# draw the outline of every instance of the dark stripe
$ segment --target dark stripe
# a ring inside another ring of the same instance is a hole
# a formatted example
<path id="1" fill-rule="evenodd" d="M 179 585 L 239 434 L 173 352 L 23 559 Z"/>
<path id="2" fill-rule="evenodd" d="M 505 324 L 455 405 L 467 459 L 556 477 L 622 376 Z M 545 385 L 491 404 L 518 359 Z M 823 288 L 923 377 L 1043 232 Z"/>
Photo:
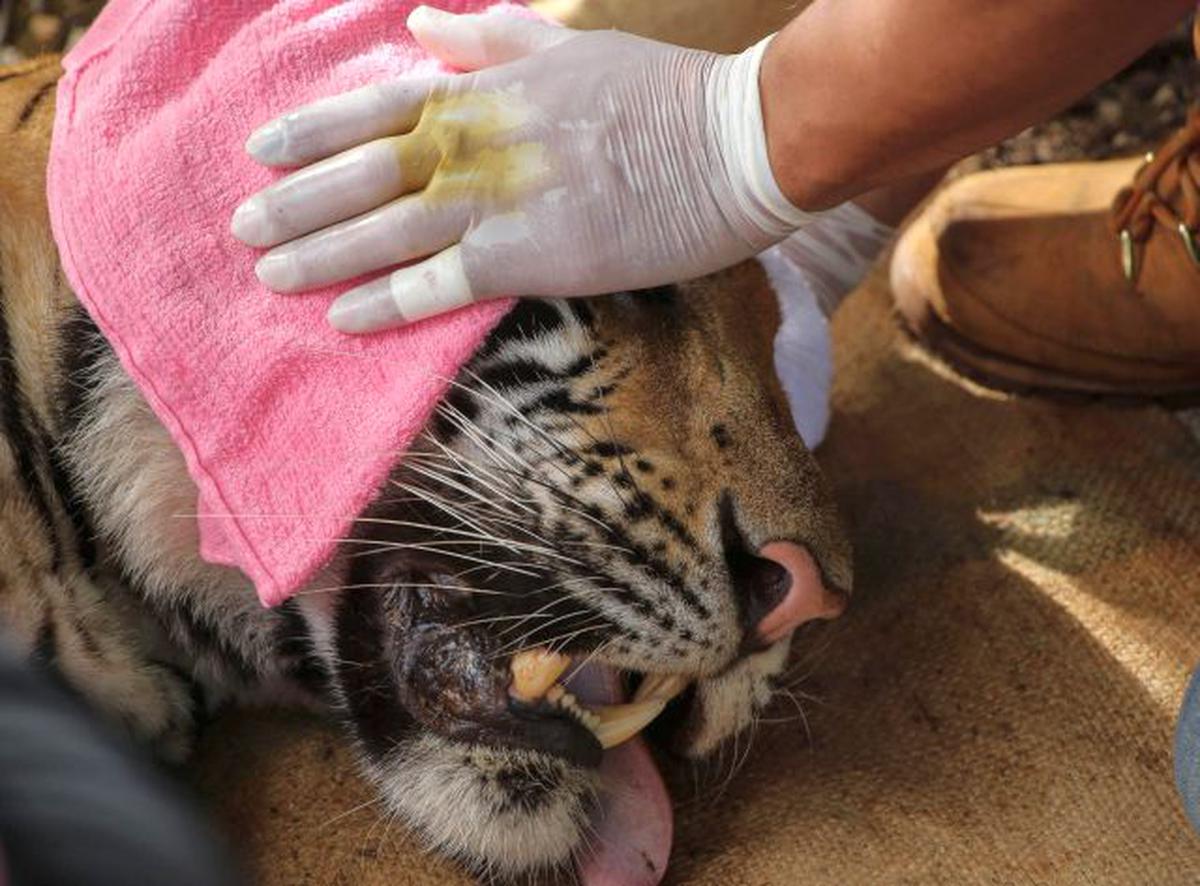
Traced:
<path id="1" fill-rule="evenodd" d="M 3 280 L 0 276 L 0 419 L 16 464 L 19 477 L 45 531 L 52 549 L 52 568 L 57 570 L 62 561 L 61 542 L 49 503 L 49 498 L 35 461 L 35 437 L 27 423 L 31 410 L 20 385 L 8 322 L 7 304 L 4 298 Z"/>
<path id="2" fill-rule="evenodd" d="M 63 436 L 68 436 L 75 432 L 88 416 L 97 390 L 102 380 L 98 373 L 98 367 L 111 353 L 111 347 L 83 307 L 77 304 L 72 307 L 70 316 L 60 327 L 60 345 L 58 359 L 62 381 L 57 401 L 62 404 L 61 419 Z"/>
<path id="3" fill-rule="evenodd" d="M 605 519 L 603 513 L 596 508 L 584 505 L 583 510 L 605 524 L 602 534 L 605 541 L 615 547 L 627 551 L 621 556 L 631 565 L 641 570 L 650 578 L 661 582 L 673 590 L 679 599 L 703 620 L 710 620 L 712 612 L 685 580 L 673 570 L 670 565 L 621 528 L 614 526 Z M 637 594 L 614 576 L 609 576 L 602 565 L 588 562 L 588 566 L 607 576 L 615 587 L 624 587 L 632 598 Z M 640 611 L 646 612 L 644 601 L 625 599 L 625 603 Z M 586 561 L 590 559 L 583 551 L 572 555 Z M 660 518 L 664 511 L 659 509 Z"/>
<path id="4" fill-rule="evenodd" d="M 0 82 L 16 79 L 34 74 L 45 70 L 53 65 L 59 64 L 55 61 L 45 64 L 39 65 L 23 70 L 0 72 Z"/>
<path id="5" fill-rule="evenodd" d="M 220 632 L 217 627 L 210 623 L 201 612 L 194 611 L 185 605 L 171 605 L 164 607 L 159 608 L 166 608 L 173 619 L 173 626 L 176 631 L 181 632 L 191 646 L 198 651 L 211 655 L 233 670 L 240 679 L 249 684 L 255 682 L 259 674 L 255 666 L 230 639 Z"/>
<path id="6" fill-rule="evenodd" d="M 37 109 L 50 94 L 57 84 L 56 80 L 44 84 L 32 95 L 20 112 L 14 132 L 20 129 L 27 124 Z"/>
<path id="7" fill-rule="evenodd" d="M 203 613 L 194 610 L 188 605 L 189 595 L 184 595 L 181 602 L 166 600 L 145 591 L 141 584 L 127 574 L 122 574 L 122 580 L 156 615 L 165 627 L 173 640 L 193 656 L 206 655 L 212 656 L 217 662 L 231 670 L 244 684 L 253 684 L 259 676 L 258 670 L 234 643 L 209 622 Z"/>
<path id="8" fill-rule="evenodd" d="M 68 681 L 58 666 L 58 646 L 57 627 L 52 609 L 46 608 L 43 623 L 38 632 L 34 647 L 30 650 L 29 663 L 43 673 L 62 691 L 83 704 L 89 703 L 79 687 Z"/>
<path id="9" fill-rule="evenodd" d="M 37 450 L 42 470 L 49 475 L 49 480 L 59 504 L 68 517 L 73 529 L 76 542 L 76 554 L 82 567 L 90 571 L 96 560 L 95 535 L 85 503 L 72 481 L 61 454 L 36 414 L 30 409 L 27 415 L 30 431 L 39 444 Z M 50 489 L 45 493 L 49 497 Z"/>
<path id="10" fill-rule="evenodd" d="M 58 656 L 57 645 L 57 630 L 52 611 L 47 611 L 42 625 L 39 629 L 35 642 L 30 654 L 30 661 L 47 668 L 52 668 L 56 666 Z"/>
<path id="11" fill-rule="evenodd" d="M 465 387 L 453 386 L 442 400 L 447 408 L 439 408 L 434 414 L 430 428 L 430 432 L 436 440 L 446 443 L 455 438 L 461 431 L 461 424 L 465 422 L 468 426 L 474 422 L 480 411 L 478 396 Z"/>
<path id="12" fill-rule="evenodd" d="M 631 292 L 641 303 L 673 308 L 678 298 L 678 288 L 672 284 L 640 290 L 635 290 Z"/>
<path id="13" fill-rule="evenodd" d="M 580 357 L 573 363 L 568 366 L 559 373 L 560 376 L 566 378 L 576 378 L 581 376 L 593 369 L 598 361 L 604 354 L 604 349 L 599 349 L 595 352 L 587 354 Z"/>
<path id="14" fill-rule="evenodd" d="M 481 357 L 491 356 L 508 341 L 535 337 L 561 329 L 566 324 L 562 313 L 553 302 L 534 299 L 523 299 L 508 313 L 492 331 L 480 353 Z"/>
<path id="15" fill-rule="evenodd" d="M 581 376 L 594 367 L 595 361 L 594 354 L 585 354 L 563 369 L 557 370 L 537 361 L 526 358 L 516 358 L 494 363 L 479 371 L 478 378 L 482 384 L 500 390 L 531 385 L 549 381 L 568 382 Z"/>
<path id="16" fill-rule="evenodd" d="M 322 698 L 328 691 L 329 675 L 324 664 L 315 653 L 307 623 L 294 599 L 290 599 L 275 609 L 282 616 L 276 635 L 276 646 L 282 659 L 286 664 L 288 675 L 308 691 Z"/>
<path id="17" fill-rule="evenodd" d="M 636 450 L 632 447 L 625 444 L 612 441 L 602 441 L 594 444 L 584 450 L 585 453 L 604 458 L 618 458 L 634 454 Z"/>
<path id="18" fill-rule="evenodd" d="M 568 299 L 567 304 L 571 312 L 577 321 L 582 326 L 589 330 L 593 330 L 595 325 L 595 315 L 584 299 Z"/>
<path id="19" fill-rule="evenodd" d="M 58 364 L 60 380 L 56 397 L 59 408 L 60 435 L 66 439 L 76 432 L 94 407 L 94 393 L 100 382 L 98 367 L 111 352 L 110 347 L 82 306 L 74 305 L 70 317 L 60 326 Z M 78 557 L 85 568 L 90 569 L 95 564 L 97 535 L 88 504 L 79 490 L 84 478 L 64 462 L 57 448 L 49 449 L 51 478 L 76 533 Z"/>
<path id="20" fill-rule="evenodd" d="M 531 414 L 542 411 L 575 415 L 596 415 L 605 412 L 601 407 L 592 402 L 583 402 L 573 399 L 570 391 L 565 388 L 557 388 L 541 396 L 528 407 L 527 413 Z"/>
<path id="21" fill-rule="evenodd" d="M 559 375 L 542 363 L 526 359 L 514 359 L 490 365 L 477 374 L 482 386 L 502 390 L 529 385 L 552 380 L 558 380 Z M 486 392 L 481 395 L 487 397 Z"/>
<path id="22" fill-rule="evenodd" d="M 362 742 L 366 750 L 377 758 L 382 758 L 395 747 L 398 739 L 415 724 L 399 702 L 400 692 L 391 669 L 385 664 L 382 643 L 387 631 L 380 593 L 344 593 L 339 600 L 335 635 L 337 676 L 345 700 L 347 721 Z"/>
<path id="23" fill-rule="evenodd" d="M 61 507 L 66 514 L 74 532 L 76 552 L 80 565 L 86 570 L 93 569 L 97 556 L 95 534 L 86 504 L 75 484 L 58 448 L 38 417 L 26 404 L 27 431 L 38 443 L 36 450 L 42 470 L 48 475 L 50 485 Z M 62 328 L 63 332 L 71 330 L 74 316 Z M 50 489 L 42 488 L 46 498 L 50 499 Z M 61 399 L 61 387 L 56 399 Z M 76 311 L 82 314 L 82 309 L 77 306 Z M 57 532 L 57 524 L 52 524 Z"/>
<path id="24" fill-rule="evenodd" d="M 152 663 L 170 672 L 188 689 L 189 705 L 193 727 L 197 729 L 202 720 L 206 718 L 208 713 L 208 704 L 204 688 L 192 675 L 180 667 L 172 663 L 158 659 L 151 659 Z"/>
<path id="25" fill-rule="evenodd" d="M 55 491 L 68 517 L 74 531 L 76 546 L 76 554 L 83 569 L 90 572 L 95 566 L 97 561 L 97 536 L 88 506 L 75 484 L 57 449 L 51 446 L 47 448 L 50 478 Z"/>
<path id="26" fill-rule="evenodd" d="M 104 663 L 106 659 L 104 652 L 83 620 L 71 617 L 71 627 L 78 638 L 83 649 L 90 657 L 100 663 Z"/>

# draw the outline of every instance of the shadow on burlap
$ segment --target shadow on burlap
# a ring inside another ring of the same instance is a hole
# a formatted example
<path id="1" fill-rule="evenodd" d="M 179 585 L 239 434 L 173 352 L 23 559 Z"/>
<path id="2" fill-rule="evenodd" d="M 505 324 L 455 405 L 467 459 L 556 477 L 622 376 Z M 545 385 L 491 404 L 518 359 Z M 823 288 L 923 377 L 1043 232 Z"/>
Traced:
<path id="1" fill-rule="evenodd" d="M 784 700 L 759 733 L 736 778 L 725 780 L 733 755 L 702 773 L 670 772 L 677 809 L 677 841 L 668 882 L 683 884 L 1179 884 L 1200 882 L 1200 841 L 1189 832 L 1173 792 L 1170 749 L 1174 713 L 1190 669 L 1200 659 L 1200 448 L 1172 417 L 1157 409 L 1115 409 L 1006 398 L 971 387 L 926 358 L 896 330 L 883 277 L 877 276 L 844 306 L 835 323 L 839 367 L 833 426 L 820 458 L 832 479 L 856 545 L 857 597 L 843 621 L 803 637 L 792 688 L 805 715 Z M 428 884 L 468 882 L 452 865 L 423 855 L 400 825 L 386 823 L 336 730 L 313 721 L 284 715 L 236 713 L 207 735 L 200 783 L 236 841 L 256 881 L 263 884 Z M 755 29 L 780 19 L 788 4 L 764 2 L 740 6 L 737 27 Z M 631 7 L 643 32 L 689 26 L 657 3 Z M 607 0 L 588 6 L 595 25 L 622 4 Z M 704 19 L 686 42 L 712 43 L 714 23 Z"/>

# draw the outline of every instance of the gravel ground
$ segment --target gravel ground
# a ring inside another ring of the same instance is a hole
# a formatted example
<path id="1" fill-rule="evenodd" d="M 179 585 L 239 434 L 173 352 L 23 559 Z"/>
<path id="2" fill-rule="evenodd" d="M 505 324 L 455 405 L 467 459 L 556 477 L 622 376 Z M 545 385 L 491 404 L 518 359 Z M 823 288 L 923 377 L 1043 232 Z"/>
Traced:
<path id="1" fill-rule="evenodd" d="M 1181 25 L 1131 66 L 1054 119 L 1031 128 L 964 162 L 961 169 L 968 170 L 1001 166 L 1109 158 L 1147 152 L 1183 123 L 1189 105 L 1197 100 L 1200 83 L 1200 65 L 1193 54 L 1190 26 Z"/>
<path id="2" fill-rule="evenodd" d="M 1104 158 L 1143 152 L 1153 147 L 1182 122 L 1189 103 L 1197 99 L 1200 65 L 1194 61 L 1188 28 L 1182 25 L 1129 68 L 1053 120 L 1036 126 L 964 162 L 959 171 L 1007 165 Z M 0 65 L 44 52 L 56 52 L 72 46 L 103 5 L 103 0 L 0 0 Z"/>
<path id="3" fill-rule="evenodd" d="M 0 0 L 0 64 L 6 64 L 43 53 L 64 51 L 78 39 L 103 5 L 103 0 Z"/>

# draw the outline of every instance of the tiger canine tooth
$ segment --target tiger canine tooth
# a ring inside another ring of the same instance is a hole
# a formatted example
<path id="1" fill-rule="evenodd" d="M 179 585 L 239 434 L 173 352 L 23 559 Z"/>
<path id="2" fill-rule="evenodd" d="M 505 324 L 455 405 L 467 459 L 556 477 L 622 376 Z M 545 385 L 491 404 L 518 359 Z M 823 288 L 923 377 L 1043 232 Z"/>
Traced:
<path id="1" fill-rule="evenodd" d="M 522 701 L 532 702 L 542 698 L 571 664 L 571 657 L 552 652 L 543 647 L 523 651 L 514 656 L 510 666 L 512 677 L 509 689 L 511 695 Z"/>
<path id="2" fill-rule="evenodd" d="M 639 732 L 661 713 L 667 700 L 654 700 L 592 708 L 592 712 L 598 721 L 593 731 L 603 748 L 608 749 L 624 742 Z"/>
<path id="3" fill-rule="evenodd" d="M 666 703 L 682 692 L 687 686 L 689 682 L 687 678 L 676 675 L 654 674 L 647 674 L 643 680 L 634 696 L 633 702 L 642 702 L 652 699 Z"/>

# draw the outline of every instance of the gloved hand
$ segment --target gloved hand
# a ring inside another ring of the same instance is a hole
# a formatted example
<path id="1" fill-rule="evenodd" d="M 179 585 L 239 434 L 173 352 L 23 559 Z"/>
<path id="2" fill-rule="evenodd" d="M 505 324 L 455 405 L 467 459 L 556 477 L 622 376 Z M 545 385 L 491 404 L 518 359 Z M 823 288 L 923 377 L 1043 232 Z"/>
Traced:
<path id="1" fill-rule="evenodd" d="M 257 264 L 258 277 L 271 289 L 296 293 L 415 259 L 424 260 L 350 290 L 328 312 L 334 327 L 351 333 L 400 325 L 484 299 L 508 295 L 575 296 L 648 287 L 704 275 L 752 256 L 793 232 L 808 218 L 780 192 L 768 160 L 757 79 L 766 41 L 737 56 L 724 56 L 676 47 L 614 31 L 579 32 L 507 14 L 452 15 L 420 6 L 407 22 L 419 43 L 440 60 L 471 73 L 377 84 L 314 103 L 269 123 L 251 135 L 246 148 L 258 161 L 274 166 L 309 165 L 247 200 L 233 215 L 232 233 L 252 246 L 273 247 Z"/>

